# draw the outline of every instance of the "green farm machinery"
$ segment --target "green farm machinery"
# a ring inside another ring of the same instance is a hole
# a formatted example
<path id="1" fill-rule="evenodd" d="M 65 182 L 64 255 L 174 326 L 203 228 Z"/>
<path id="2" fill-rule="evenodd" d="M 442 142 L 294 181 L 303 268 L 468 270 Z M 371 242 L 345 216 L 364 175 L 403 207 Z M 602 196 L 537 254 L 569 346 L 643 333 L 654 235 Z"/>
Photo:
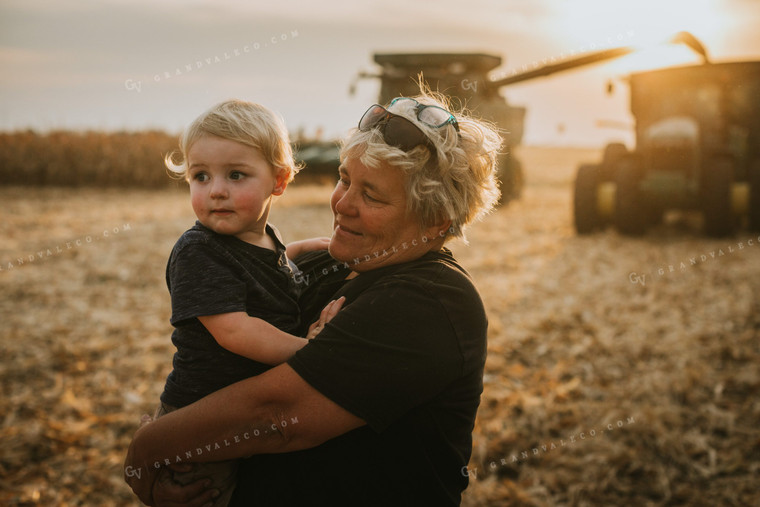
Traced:
<path id="1" fill-rule="evenodd" d="M 760 230 L 760 61 L 717 63 L 708 62 L 706 55 L 702 64 L 635 73 L 629 76 L 631 111 L 635 119 L 636 148 L 630 152 L 623 144 L 608 144 L 601 163 L 580 165 L 575 182 L 574 219 L 578 233 L 587 234 L 611 224 L 622 234 L 637 235 L 661 221 L 665 212 L 671 210 L 689 210 L 702 212 L 705 234 L 716 237 L 730 235 L 745 221 L 751 230 Z"/>
<path id="2" fill-rule="evenodd" d="M 526 112 L 524 107 L 511 105 L 500 93 L 501 88 L 507 86 L 596 63 L 633 52 L 633 48 L 623 47 L 604 50 L 527 70 L 530 66 L 523 66 L 523 72 L 511 72 L 509 76 L 492 80 L 488 75 L 501 65 L 503 59 L 496 55 L 477 53 L 421 53 L 375 54 L 374 60 L 380 68 L 379 72 L 358 74 L 358 78 L 377 78 L 382 82 L 378 102 L 385 105 L 397 96 L 413 96 L 419 93 L 418 76 L 422 76 L 429 87 L 450 97 L 476 115 L 493 123 L 502 131 L 504 142 L 498 161 L 498 176 L 501 184 L 502 204 L 520 197 L 524 182 L 524 176 L 521 162 L 513 155 L 513 148 L 522 142 L 524 120 Z"/>

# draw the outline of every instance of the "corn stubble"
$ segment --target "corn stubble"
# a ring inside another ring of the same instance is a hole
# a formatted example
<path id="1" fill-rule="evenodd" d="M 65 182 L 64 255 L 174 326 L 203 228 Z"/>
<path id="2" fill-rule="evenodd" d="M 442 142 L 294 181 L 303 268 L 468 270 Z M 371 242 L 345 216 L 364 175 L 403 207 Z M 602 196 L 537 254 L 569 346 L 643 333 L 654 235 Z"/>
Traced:
<path id="1" fill-rule="evenodd" d="M 740 238 L 717 241 L 700 236 L 698 228 L 670 222 L 637 239 L 624 238 L 611 231 L 584 237 L 574 235 L 570 212 L 572 180 L 577 163 L 596 158 L 589 150 L 521 148 L 528 184 L 523 199 L 499 210 L 469 231 L 469 246 L 454 241 L 452 249 L 476 281 L 487 307 L 490 328 L 484 392 L 475 428 L 469 487 L 463 498 L 463 506 L 547 505 L 753 505 L 760 501 L 757 478 L 760 456 L 760 245 L 658 277 L 656 268 L 736 243 Z M 175 239 L 195 220 L 183 190 L 109 190 L 14 187 L 0 189 L 4 217 L 0 224 L 0 343 L 4 358 L 0 365 L 1 399 L 0 505 L 138 505 L 122 480 L 123 454 L 142 413 L 152 412 L 171 362 L 169 300 L 164 281 L 165 262 Z M 294 185 L 274 206 L 272 220 L 289 240 L 330 233 L 329 186 Z M 16 266 L 16 258 L 89 236 L 93 241 Z M 629 280 L 630 272 L 648 273 L 645 285 Z M 131 228 L 104 238 L 102 232 L 124 224 Z"/>

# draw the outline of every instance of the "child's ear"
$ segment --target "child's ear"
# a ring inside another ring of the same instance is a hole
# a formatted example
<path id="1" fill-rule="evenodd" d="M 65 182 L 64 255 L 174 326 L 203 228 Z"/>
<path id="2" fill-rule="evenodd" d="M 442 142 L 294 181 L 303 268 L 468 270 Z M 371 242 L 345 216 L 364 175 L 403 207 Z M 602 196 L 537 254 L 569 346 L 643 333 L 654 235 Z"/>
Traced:
<path id="1" fill-rule="evenodd" d="M 283 194 L 288 184 L 288 179 L 290 172 L 289 170 L 284 168 L 279 168 L 275 176 L 275 187 L 273 188 L 272 195 L 278 196 Z"/>

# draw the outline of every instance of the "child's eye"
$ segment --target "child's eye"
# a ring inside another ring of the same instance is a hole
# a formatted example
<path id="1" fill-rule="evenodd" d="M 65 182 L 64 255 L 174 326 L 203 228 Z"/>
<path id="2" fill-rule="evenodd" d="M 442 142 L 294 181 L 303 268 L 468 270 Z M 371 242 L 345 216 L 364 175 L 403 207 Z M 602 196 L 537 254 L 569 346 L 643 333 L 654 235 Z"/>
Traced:
<path id="1" fill-rule="evenodd" d="M 230 174 L 230 179 L 235 180 L 239 180 L 245 177 L 245 174 L 239 171 L 232 171 Z"/>
<path id="2" fill-rule="evenodd" d="M 202 182 L 208 181 L 208 175 L 205 173 L 201 172 L 194 174 L 193 179 Z"/>

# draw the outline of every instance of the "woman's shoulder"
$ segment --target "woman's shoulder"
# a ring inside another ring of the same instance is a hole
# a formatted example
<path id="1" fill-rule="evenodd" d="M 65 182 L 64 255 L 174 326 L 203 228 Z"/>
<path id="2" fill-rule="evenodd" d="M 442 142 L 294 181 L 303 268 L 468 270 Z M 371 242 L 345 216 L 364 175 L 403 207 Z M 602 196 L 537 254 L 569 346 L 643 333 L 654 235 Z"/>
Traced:
<path id="1" fill-rule="evenodd" d="M 388 301 L 387 312 L 404 321 L 414 321 L 424 314 L 429 319 L 450 323 L 453 334 L 466 341 L 484 336 L 487 320 L 485 309 L 481 296 L 469 274 L 455 259 L 449 250 L 443 250 L 438 252 L 429 253 L 418 259 L 398 266 L 397 269 L 378 279 L 367 288 L 366 299 L 370 301 Z"/>
<path id="2" fill-rule="evenodd" d="M 438 252 L 431 252 L 418 259 L 398 265 L 383 268 L 370 277 L 366 277 L 368 272 L 356 278 L 360 280 L 365 277 L 363 288 L 368 291 L 366 295 L 391 294 L 401 305 L 405 301 L 414 301 L 418 304 L 441 304 L 444 308 L 454 305 L 471 307 L 477 309 L 482 307 L 482 299 L 469 274 L 455 259 L 449 250 L 445 249 Z M 409 310 L 414 305 L 409 304 Z"/>
<path id="3" fill-rule="evenodd" d="M 420 258 L 401 265 L 391 274 L 394 276 L 407 278 L 409 277 L 432 283 L 443 280 L 457 281 L 471 285 L 472 281 L 468 272 L 457 261 L 450 250 L 444 248 L 438 251 L 429 252 Z"/>

